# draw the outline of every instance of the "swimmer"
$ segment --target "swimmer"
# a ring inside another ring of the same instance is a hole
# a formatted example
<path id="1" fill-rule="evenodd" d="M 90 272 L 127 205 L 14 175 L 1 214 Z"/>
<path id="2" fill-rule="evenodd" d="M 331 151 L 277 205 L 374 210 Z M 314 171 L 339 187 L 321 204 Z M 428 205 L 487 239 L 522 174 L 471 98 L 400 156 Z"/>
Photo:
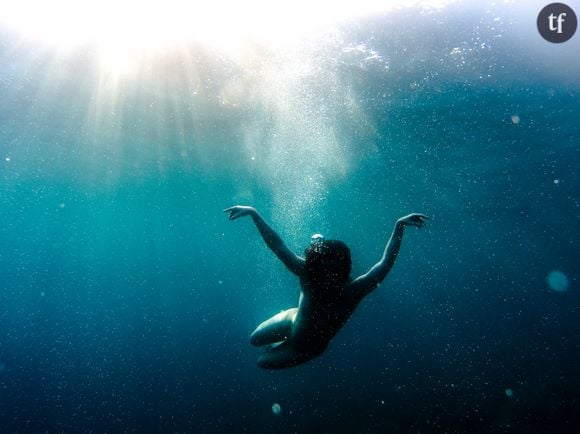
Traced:
<path id="1" fill-rule="evenodd" d="M 303 258 L 292 252 L 277 234 L 252 206 L 234 206 L 224 210 L 232 221 L 245 216 L 250 216 L 266 244 L 292 273 L 299 277 L 301 288 L 298 306 L 281 312 L 260 324 L 252 334 L 250 340 L 251 344 L 266 348 L 265 352 L 258 360 L 258 366 L 267 369 L 280 369 L 295 366 L 313 359 L 324 352 L 330 341 L 348 320 L 362 299 L 376 288 L 385 278 L 396 260 L 401 244 L 405 226 L 423 227 L 428 217 L 422 214 L 413 213 L 397 220 L 381 260 L 366 273 L 353 280 L 350 278 L 351 266 L 350 249 L 343 242 L 336 240 L 328 240 L 319 234 L 313 235 Z"/>

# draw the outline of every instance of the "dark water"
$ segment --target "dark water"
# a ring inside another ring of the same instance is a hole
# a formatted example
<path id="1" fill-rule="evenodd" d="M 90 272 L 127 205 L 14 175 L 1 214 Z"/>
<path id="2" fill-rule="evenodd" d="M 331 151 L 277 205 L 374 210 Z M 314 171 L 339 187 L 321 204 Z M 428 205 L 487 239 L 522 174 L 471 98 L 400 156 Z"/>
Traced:
<path id="1" fill-rule="evenodd" d="M 578 35 L 563 45 L 548 44 L 537 35 L 534 18 L 544 4 L 533 2 L 482 4 L 459 3 L 442 10 L 405 9 L 345 24 L 337 33 L 306 43 L 299 52 L 274 52 L 256 47 L 250 65 L 195 44 L 132 76 L 116 78 L 102 73 L 90 47 L 63 54 L 20 39 L 4 28 L 0 44 L 0 432 L 574 432 L 580 421 L 578 248 L 580 201 L 580 68 Z M 397 263 L 384 284 L 365 301 L 321 358 L 290 370 L 270 372 L 255 367 L 258 351 L 248 344 L 249 333 L 264 319 L 297 303 L 299 284 L 267 250 L 249 219 L 229 222 L 220 210 L 238 203 L 255 205 L 295 251 L 302 251 L 314 231 L 343 240 L 352 248 L 355 274 L 364 272 L 379 259 L 395 219 L 410 212 L 422 212 L 432 217 L 426 230 L 408 230 Z M 546 279 L 551 271 L 560 271 L 569 279 L 565 292 L 551 289 Z M 272 404 L 280 403 L 281 415 L 272 413 Z"/>

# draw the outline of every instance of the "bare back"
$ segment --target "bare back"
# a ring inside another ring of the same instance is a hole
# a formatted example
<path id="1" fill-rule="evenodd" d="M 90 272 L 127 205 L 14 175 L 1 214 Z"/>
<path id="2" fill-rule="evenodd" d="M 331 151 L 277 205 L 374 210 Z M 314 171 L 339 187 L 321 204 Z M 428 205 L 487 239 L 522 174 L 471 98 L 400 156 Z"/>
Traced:
<path id="1" fill-rule="evenodd" d="M 332 283 L 326 282 L 322 285 L 318 285 L 301 275 L 300 281 L 301 285 L 301 292 L 298 309 L 293 326 L 292 334 L 290 339 L 293 344 L 302 351 L 311 352 L 324 351 L 329 342 L 348 320 L 362 299 L 360 295 L 350 291 L 349 282 L 343 283 Z"/>

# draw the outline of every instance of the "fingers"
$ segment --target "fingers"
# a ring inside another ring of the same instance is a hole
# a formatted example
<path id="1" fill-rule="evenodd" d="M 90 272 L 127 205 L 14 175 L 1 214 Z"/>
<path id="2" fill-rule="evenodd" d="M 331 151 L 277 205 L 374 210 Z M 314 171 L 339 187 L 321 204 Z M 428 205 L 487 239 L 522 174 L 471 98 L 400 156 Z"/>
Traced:
<path id="1" fill-rule="evenodd" d="M 234 220 L 241 216 L 237 209 L 237 206 L 233 206 L 225 209 L 221 212 L 227 213 L 228 211 L 230 214 L 228 217 L 229 220 Z"/>
<path id="2" fill-rule="evenodd" d="M 238 208 L 240 207 L 236 206 L 233 206 L 223 210 L 222 212 L 226 213 L 229 212 L 230 214 L 228 217 L 228 219 L 232 221 L 242 216 L 243 215 Z"/>
<path id="3" fill-rule="evenodd" d="M 413 225 L 419 227 L 417 228 L 422 228 L 426 226 L 426 221 L 422 220 L 425 219 L 429 219 L 425 216 L 421 215 L 417 215 L 414 217 L 416 217 L 412 222 Z"/>
<path id="4" fill-rule="evenodd" d="M 422 228 L 425 227 L 426 223 L 425 219 L 426 220 L 429 220 L 429 217 L 423 214 L 417 213 L 416 213 L 413 215 L 414 219 L 414 225 L 418 227 L 418 228 Z"/>

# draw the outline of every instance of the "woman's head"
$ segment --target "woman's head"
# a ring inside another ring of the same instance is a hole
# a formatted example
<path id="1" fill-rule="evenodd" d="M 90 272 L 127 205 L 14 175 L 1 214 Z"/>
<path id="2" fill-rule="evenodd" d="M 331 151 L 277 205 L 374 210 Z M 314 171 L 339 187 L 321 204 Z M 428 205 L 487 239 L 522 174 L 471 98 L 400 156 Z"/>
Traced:
<path id="1" fill-rule="evenodd" d="M 338 240 L 326 240 L 320 234 L 315 234 L 310 245 L 305 251 L 305 271 L 308 276 L 315 279 L 325 279 L 343 281 L 348 281 L 352 266 L 350 250 L 346 244 Z"/>

